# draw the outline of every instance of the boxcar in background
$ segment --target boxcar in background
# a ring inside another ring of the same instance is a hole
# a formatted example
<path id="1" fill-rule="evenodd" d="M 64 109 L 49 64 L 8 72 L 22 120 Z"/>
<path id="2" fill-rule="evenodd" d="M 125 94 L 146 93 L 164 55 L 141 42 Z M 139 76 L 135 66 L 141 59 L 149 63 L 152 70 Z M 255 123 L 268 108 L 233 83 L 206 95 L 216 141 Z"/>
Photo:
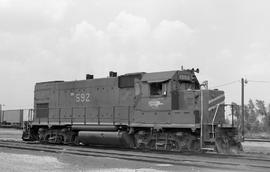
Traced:
<path id="1" fill-rule="evenodd" d="M 24 110 L 20 109 L 21 110 L 5 110 L 1 112 L 1 119 L 0 117 L 1 121 L 0 126 L 3 127 L 21 128 L 23 128 L 23 119 Z"/>

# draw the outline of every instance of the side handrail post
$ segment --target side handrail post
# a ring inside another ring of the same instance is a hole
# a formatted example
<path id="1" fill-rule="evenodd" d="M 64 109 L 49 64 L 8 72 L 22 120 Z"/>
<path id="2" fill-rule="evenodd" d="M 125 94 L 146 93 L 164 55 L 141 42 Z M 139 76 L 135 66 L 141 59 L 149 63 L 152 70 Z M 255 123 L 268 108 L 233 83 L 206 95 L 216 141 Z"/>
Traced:
<path id="1" fill-rule="evenodd" d="M 115 106 L 113 106 L 113 125 L 115 125 Z"/>
<path id="2" fill-rule="evenodd" d="M 73 125 L 73 107 L 71 107 L 71 125 Z"/>
<path id="3" fill-rule="evenodd" d="M 49 126 L 49 118 L 50 110 L 51 109 L 47 108 L 48 112 L 48 122 L 47 120 L 48 124 Z"/>
<path id="4" fill-rule="evenodd" d="M 204 106 L 203 108 L 204 104 L 203 97 L 204 99 L 203 94 L 203 90 L 201 90 L 201 115 L 200 128 L 201 132 L 200 130 L 200 146 L 201 150 L 203 148 L 204 130 L 203 132 L 204 128 Z"/>
<path id="5" fill-rule="evenodd" d="M 130 106 L 128 106 L 128 125 L 130 125 Z"/>
<path id="6" fill-rule="evenodd" d="M 59 124 L 61 124 L 61 108 L 59 108 Z"/>
<path id="7" fill-rule="evenodd" d="M 86 107 L 84 107 L 84 123 L 86 126 Z"/>
<path id="8" fill-rule="evenodd" d="M 232 103 L 231 107 L 232 119 L 232 127 L 234 127 L 234 105 Z"/>
<path id="9" fill-rule="evenodd" d="M 98 125 L 100 125 L 100 106 L 98 106 L 98 115 L 97 113 L 98 121 Z"/>

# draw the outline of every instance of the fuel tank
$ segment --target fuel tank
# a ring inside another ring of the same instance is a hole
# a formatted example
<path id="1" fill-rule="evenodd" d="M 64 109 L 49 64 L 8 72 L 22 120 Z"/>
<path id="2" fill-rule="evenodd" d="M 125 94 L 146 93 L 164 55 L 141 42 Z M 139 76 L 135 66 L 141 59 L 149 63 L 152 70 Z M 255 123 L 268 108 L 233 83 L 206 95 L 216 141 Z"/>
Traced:
<path id="1" fill-rule="evenodd" d="M 122 131 L 122 132 L 115 131 L 117 132 L 111 131 L 79 131 L 78 134 L 78 141 L 86 145 L 98 145 L 123 147 L 130 148 L 134 147 L 134 141 L 133 137 L 126 132 Z"/>
<path id="2" fill-rule="evenodd" d="M 108 126 L 104 125 L 74 125 L 70 128 L 72 128 L 72 130 L 81 131 L 117 131 L 117 127 L 112 125 L 109 126 L 108 124 Z"/>

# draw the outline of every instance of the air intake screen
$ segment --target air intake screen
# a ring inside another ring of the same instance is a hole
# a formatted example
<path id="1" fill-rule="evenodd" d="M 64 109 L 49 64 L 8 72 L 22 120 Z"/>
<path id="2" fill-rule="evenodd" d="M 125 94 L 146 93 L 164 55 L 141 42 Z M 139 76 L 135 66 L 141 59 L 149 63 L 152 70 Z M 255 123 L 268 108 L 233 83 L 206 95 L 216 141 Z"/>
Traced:
<path id="1" fill-rule="evenodd" d="M 130 88 L 134 87 L 134 82 L 135 78 L 141 79 L 141 74 L 136 74 L 138 75 L 125 75 L 119 76 L 119 80 L 118 82 L 119 88 Z"/>
<path id="2" fill-rule="evenodd" d="M 48 118 L 49 112 L 49 104 L 47 103 L 40 103 L 36 104 L 36 117 L 39 118 Z"/>

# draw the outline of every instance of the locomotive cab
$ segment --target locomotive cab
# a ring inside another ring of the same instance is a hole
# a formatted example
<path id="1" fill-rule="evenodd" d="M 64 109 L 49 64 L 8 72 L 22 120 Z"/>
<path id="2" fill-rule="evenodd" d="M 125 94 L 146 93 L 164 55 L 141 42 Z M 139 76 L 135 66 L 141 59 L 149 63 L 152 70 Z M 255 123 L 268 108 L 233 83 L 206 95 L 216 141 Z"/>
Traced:
<path id="1" fill-rule="evenodd" d="M 172 138 L 171 143 L 173 145 L 181 144 L 183 147 L 177 146 L 177 149 L 186 149 L 194 151 L 218 147 L 220 152 L 224 152 L 223 147 L 227 147 L 226 153 L 230 152 L 229 148 L 231 145 L 220 146 L 220 141 L 216 143 L 216 136 L 220 138 L 220 135 L 226 135 L 223 129 L 217 126 L 221 126 L 225 123 L 224 104 L 225 97 L 223 91 L 217 90 L 202 90 L 193 70 L 186 70 L 182 71 L 174 71 L 151 73 L 147 73 L 143 75 L 142 79 L 135 82 L 135 91 L 136 99 L 133 118 L 132 117 L 131 126 L 137 128 L 150 128 L 161 133 L 157 134 L 154 134 L 145 138 L 146 145 L 151 145 L 151 142 L 155 142 L 154 148 L 157 145 L 163 145 L 167 147 L 165 143 L 167 143 L 166 139 L 168 135 Z M 232 128 L 226 131 L 230 132 L 236 130 Z M 238 144 L 238 141 L 231 141 Z M 138 138 L 142 139 L 139 134 Z"/>
<path id="2" fill-rule="evenodd" d="M 132 125 L 141 127 L 148 126 L 159 128 L 190 128 L 194 130 L 199 127 L 199 110 L 200 110 L 198 98 L 200 93 L 199 88 L 199 83 L 197 79 L 192 70 L 188 70 L 184 71 L 174 71 L 151 73 L 147 73 L 143 75 L 142 79 L 135 82 L 135 93 L 136 99 L 134 111 L 134 116 Z"/>

